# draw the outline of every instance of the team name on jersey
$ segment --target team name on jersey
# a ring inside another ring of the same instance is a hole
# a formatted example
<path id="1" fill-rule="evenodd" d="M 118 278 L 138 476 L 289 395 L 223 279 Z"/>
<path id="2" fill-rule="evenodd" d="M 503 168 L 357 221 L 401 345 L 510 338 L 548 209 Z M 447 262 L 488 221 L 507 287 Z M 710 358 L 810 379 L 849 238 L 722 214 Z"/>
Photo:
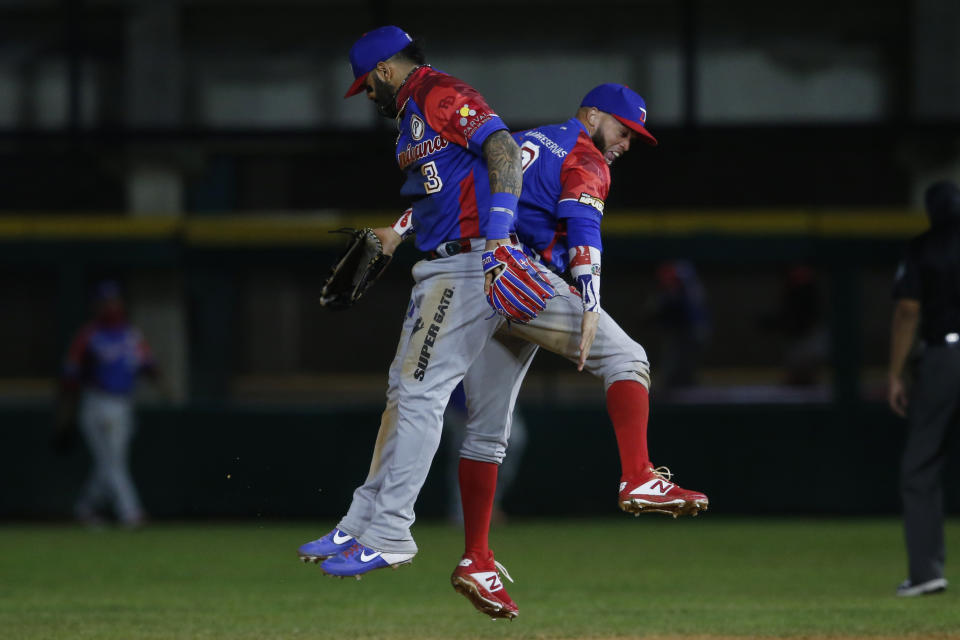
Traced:
<path id="1" fill-rule="evenodd" d="M 423 141 L 416 145 L 412 145 L 408 144 L 407 147 L 397 154 L 397 158 L 400 169 L 403 170 L 411 164 L 434 153 L 443 149 L 448 146 L 449 141 L 438 135 L 433 138 Z"/>
<path id="2" fill-rule="evenodd" d="M 549 150 L 555 155 L 560 158 L 563 158 L 567 155 L 568 151 L 548 137 L 539 131 L 529 131 L 524 134 L 527 137 L 533 138 L 539 141 Z"/>
<path id="3" fill-rule="evenodd" d="M 578 202 L 595 208 L 602 216 L 605 204 L 603 200 L 597 197 L 584 192 L 581 192 Z"/>

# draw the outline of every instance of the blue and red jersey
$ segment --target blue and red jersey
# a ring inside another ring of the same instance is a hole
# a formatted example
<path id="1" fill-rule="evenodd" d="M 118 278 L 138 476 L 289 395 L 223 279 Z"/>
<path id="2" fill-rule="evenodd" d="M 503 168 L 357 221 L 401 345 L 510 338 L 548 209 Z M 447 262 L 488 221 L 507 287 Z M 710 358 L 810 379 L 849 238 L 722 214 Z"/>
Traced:
<path id="1" fill-rule="evenodd" d="M 64 367 L 64 377 L 66 384 L 73 386 L 84 385 L 114 394 L 127 394 L 132 391 L 138 374 L 144 371 L 149 372 L 155 370 L 155 362 L 150 348 L 139 330 L 125 323 L 105 324 L 95 322 L 86 326 L 78 332 L 69 349 Z"/>
<path id="2" fill-rule="evenodd" d="M 603 156 L 593 143 L 584 126 L 576 117 L 566 122 L 514 133 L 513 137 L 522 150 L 523 184 L 516 224 L 516 231 L 522 243 L 538 252 L 543 264 L 560 274 L 569 269 L 567 221 L 572 218 L 584 218 L 592 222 L 597 231 L 590 234 L 589 242 L 579 241 L 601 250 L 599 228 L 611 181 L 609 168 Z"/>
<path id="3" fill-rule="evenodd" d="M 482 144 L 493 132 L 508 129 L 476 90 L 460 80 L 425 65 L 414 71 L 397 95 L 399 135 L 397 141 L 397 160 L 400 168 L 407 175 L 400 193 L 412 199 L 413 223 L 416 229 L 416 246 L 423 251 L 429 251 L 450 240 L 485 236 L 491 197 L 486 163 L 482 153 Z"/>

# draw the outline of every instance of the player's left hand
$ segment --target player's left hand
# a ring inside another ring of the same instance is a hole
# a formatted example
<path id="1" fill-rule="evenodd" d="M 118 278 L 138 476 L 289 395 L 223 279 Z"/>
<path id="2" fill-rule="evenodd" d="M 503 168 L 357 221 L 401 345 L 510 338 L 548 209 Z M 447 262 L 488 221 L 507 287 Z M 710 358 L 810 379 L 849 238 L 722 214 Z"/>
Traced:
<path id="1" fill-rule="evenodd" d="M 380 241 L 382 245 L 382 251 L 385 256 L 392 256 L 404 239 L 391 227 L 381 227 L 379 228 L 373 228 L 372 231 Z"/>
<path id="2" fill-rule="evenodd" d="M 584 311 L 581 326 L 581 339 L 579 345 L 580 356 L 578 362 L 578 371 L 582 371 L 589 354 L 597 331 L 600 315 L 598 312 Z"/>

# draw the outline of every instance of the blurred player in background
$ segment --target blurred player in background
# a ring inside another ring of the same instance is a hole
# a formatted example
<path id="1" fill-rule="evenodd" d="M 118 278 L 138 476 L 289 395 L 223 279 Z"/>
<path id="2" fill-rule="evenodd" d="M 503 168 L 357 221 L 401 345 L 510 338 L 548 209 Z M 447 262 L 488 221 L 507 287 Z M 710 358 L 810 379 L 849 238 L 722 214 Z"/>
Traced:
<path id="1" fill-rule="evenodd" d="M 902 460 L 901 481 L 906 543 L 909 563 L 909 577 L 897 589 L 898 596 L 917 596 L 946 590 L 947 584 L 944 574 L 945 550 L 942 476 L 948 438 L 960 425 L 960 189 L 953 182 L 939 182 L 930 186 L 925 193 L 925 203 L 932 228 L 911 241 L 895 279 L 894 294 L 896 305 L 892 321 L 889 377 L 889 405 L 895 413 L 908 419 L 907 438 Z M 919 327 L 921 347 L 912 389 L 907 390 L 903 380 L 907 360 Z"/>
<path id="2" fill-rule="evenodd" d="M 766 329 L 781 333 L 786 340 L 783 362 L 785 378 L 783 383 L 793 386 L 814 386 L 822 379 L 823 369 L 829 358 L 830 334 L 824 315 L 819 275 L 814 267 L 804 264 L 790 265 L 783 273 L 779 305 L 777 309 L 761 318 L 761 325 Z"/>
<path id="3" fill-rule="evenodd" d="M 99 524 L 103 508 L 110 507 L 120 523 L 134 529 L 144 524 L 145 514 L 129 471 L 129 449 L 134 430 L 134 421 L 132 396 L 138 375 L 144 374 L 159 382 L 159 375 L 151 350 L 140 331 L 129 323 L 119 287 L 115 281 L 104 281 L 96 287 L 94 317 L 73 339 L 64 364 L 62 384 L 66 393 L 79 393 L 77 423 L 93 457 L 93 469 L 75 508 L 76 517 L 87 524 Z"/>
<path id="4" fill-rule="evenodd" d="M 709 339 L 712 329 L 703 286 L 692 263 L 687 260 L 674 260 L 658 264 L 656 271 L 656 292 L 648 304 L 648 314 L 663 330 L 663 341 L 659 350 L 657 383 L 659 393 L 682 387 L 696 386 L 701 352 Z"/>
<path id="5" fill-rule="evenodd" d="M 608 413 L 615 429 L 621 463 L 618 507 L 629 513 L 696 514 L 708 506 L 707 496 L 672 483 L 669 470 L 652 466 L 647 449 L 649 366 L 644 349 L 634 341 L 600 308 L 600 224 L 610 184 L 609 166 L 639 139 L 654 145 L 657 140 L 645 129 L 646 109 L 642 97 L 623 85 L 603 84 L 588 93 L 574 119 L 514 134 L 523 158 L 524 184 L 516 230 L 529 254 L 551 269 L 550 280 L 556 289 L 570 291 L 570 295 L 555 298 L 529 324 L 512 324 L 481 352 L 464 377 L 468 421 L 459 468 L 465 535 L 465 552 L 451 578 L 454 587 L 486 615 L 513 619 L 519 611 L 498 576 L 510 578 L 489 547 L 489 529 L 496 491 L 498 467 L 504 457 L 511 430 L 514 405 L 522 381 L 539 346 L 564 356 L 604 381 Z M 385 250 L 392 250 L 400 241 L 399 234 L 385 240 Z M 576 286 L 570 288 L 558 274 L 568 272 Z"/>

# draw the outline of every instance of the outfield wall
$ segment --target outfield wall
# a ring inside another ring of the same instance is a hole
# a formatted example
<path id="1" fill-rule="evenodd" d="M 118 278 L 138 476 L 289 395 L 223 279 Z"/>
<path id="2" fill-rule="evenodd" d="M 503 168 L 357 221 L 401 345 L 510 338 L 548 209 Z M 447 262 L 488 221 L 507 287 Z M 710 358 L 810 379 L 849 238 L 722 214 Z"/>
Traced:
<path id="1" fill-rule="evenodd" d="M 251 344 L 273 346 L 280 333 L 244 332 L 243 301 L 272 313 L 271 303 L 243 293 L 244 280 L 258 270 L 272 270 L 277 282 L 296 281 L 302 286 L 302 342 L 293 342 L 295 354 L 320 353 L 283 373 L 382 379 L 394 349 L 399 313 L 405 308 L 414 251 L 402 252 L 370 297 L 349 314 L 329 314 L 315 304 L 315 290 L 338 248 L 328 230 L 347 224 L 384 223 L 386 212 L 366 216 L 224 217 L 169 219 L 26 217 L 0 219 L 0 274 L 6 278 L 7 324 L 22 331 L 3 344 L 4 381 L 31 375 L 49 390 L 68 337 L 85 318 L 87 287 L 103 273 L 165 273 L 182 287 L 189 345 L 187 394 L 183 406 L 144 408 L 133 453 L 134 472 L 148 509 L 157 517 L 336 517 L 365 475 L 381 409 L 369 394 L 360 404 L 326 408 L 273 404 L 268 408 L 237 407 L 250 392 L 237 381 L 276 372 L 244 367 L 240 357 Z M 707 279 L 719 271 L 724 287 L 708 292 L 718 321 L 713 346 L 717 364 L 760 367 L 778 364 L 774 341 L 764 338 L 755 314 L 776 302 L 778 269 L 792 263 L 814 264 L 825 276 L 825 321 L 831 334 L 827 404 L 736 406 L 678 406 L 655 401 L 650 440 L 655 463 L 672 466 L 682 485 L 707 491 L 717 513 L 892 513 L 898 511 L 897 471 L 904 424 L 862 389 L 866 368 L 884 361 L 890 304 L 887 284 L 908 237 L 925 226 L 918 212 L 780 211 L 719 214 L 672 212 L 611 216 L 605 221 L 605 307 L 652 351 L 660 342 L 640 310 L 656 261 L 684 257 L 695 261 Z M 506 499 L 506 510 L 531 515 L 610 514 L 619 469 L 612 430 L 597 399 L 587 405 L 547 403 L 522 407 L 531 426 L 530 444 L 516 486 Z M 0 407 L 0 517 L 67 517 L 88 466 L 85 451 L 57 457 L 48 448 L 51 417 L 48 392 L 29 400 L 9 395 Z M 446 464 L 437 464 L 417 508 L 424 517 L 444 514 Z M 344 401 L 323 384 L 309 388 L 311 403 Z M 881 275 L 877 292 L 865 287 L 870 269 Z M 772 353 L 765 361 L 751 361 L 746 347 Z M 960 488 L 960 472 L 954 469 L 950 484 Z M 533 366 L 552 367 L 546 353 Z M 759 273 L 768 288 L 752 289 Z M 774 372 L 765 383 L 776 384 L 781 376 Z M 32 363 L 30 372 L 17 369 L 16 364 Z"/>
<path id="2" fill-rule="evenodd" d="M 291 410 L 193 408 L 179 410 L 147 409 L 140 411 L 141 428 L 133 446 L 133 472 L 148 510 L 156 518 L 255 517 L 335 518 L 346 508 L 353 488 L 364 479 L 379 421 L 379 408 Z M 672 466 L 681 484 L 710 494 L 711 514 L 889 514 L 898 512 L 897 470 L 904 425 L 882 406 L 870 405 L 851 412 L 808 406 L 658 406 L 649 439 L 655 463 Z M 530 435 L 519 474 L 504 503 L 507 512 L 519 515 L 603 515 L 612 513 L 619 469 L 613 432 L 601 407 L 569 408 L 524 407 Z M 63 456 L 49 450 L 50 414 L 44 407 L 6 408 L 0 417 L 0 518 L 66 518 L 84 479 L 89 458 L 82 446 Z M 443 516 L 448 488 L 445 438 L 416 510 L 421 517 Z M 960 464 L 947 471 L 948 503 L 952 512 L 960 512 Z"/>
<path id="3" fill-rule="evenodd" d="M 387 224 L 394 218 L 389 211 L 307 215 L 162 217 L 14 216 L 0 217 L 0 285 L 7 310 L 0 317 L 0 398 L 21 399 L 14 391 L 25 380 L 50 386 L 72 335 L 87 320 L 89 291 L 100 277 L 118 278 L 126 287 L 134 317 L 156 348 L 158 360 L 177 390 L 176 401 L 220 403 L 246 399 L 234 389 L 248 378 L 353 374 L 382 376 L 395 349 L 400 314 L 407 308 L 411 266 L 419 254 L 404 246 L 373 292 L 348 314 L 330 314 L 317 305 L 318 289 L 343 240 L 329 231 L 345 225 Z M 817 292 L 817 321 L 831 338 L 825 364 L 836 402 L 847 405 L 860 401 L 865 370 L 885 367 L 891 306 L 889 286 L 908 237 L 924 228 L 924 217 L 916 211 L 773 210 L 769 211 L 619 212 L 604 221 L 604 308 L 647 349 L 656 374 L 669 356 L 659 352 L 669 330 L 651 316 L 650 304 L 658 294 L 655 273 L 659 262 L 683 259 L 696 263 L 714 326 L 703 352 L 702 366 L 713 369 L 782 367 L 791 339 L 784 326 L 787 274 L 796 265 L 809 265 Z"/>

